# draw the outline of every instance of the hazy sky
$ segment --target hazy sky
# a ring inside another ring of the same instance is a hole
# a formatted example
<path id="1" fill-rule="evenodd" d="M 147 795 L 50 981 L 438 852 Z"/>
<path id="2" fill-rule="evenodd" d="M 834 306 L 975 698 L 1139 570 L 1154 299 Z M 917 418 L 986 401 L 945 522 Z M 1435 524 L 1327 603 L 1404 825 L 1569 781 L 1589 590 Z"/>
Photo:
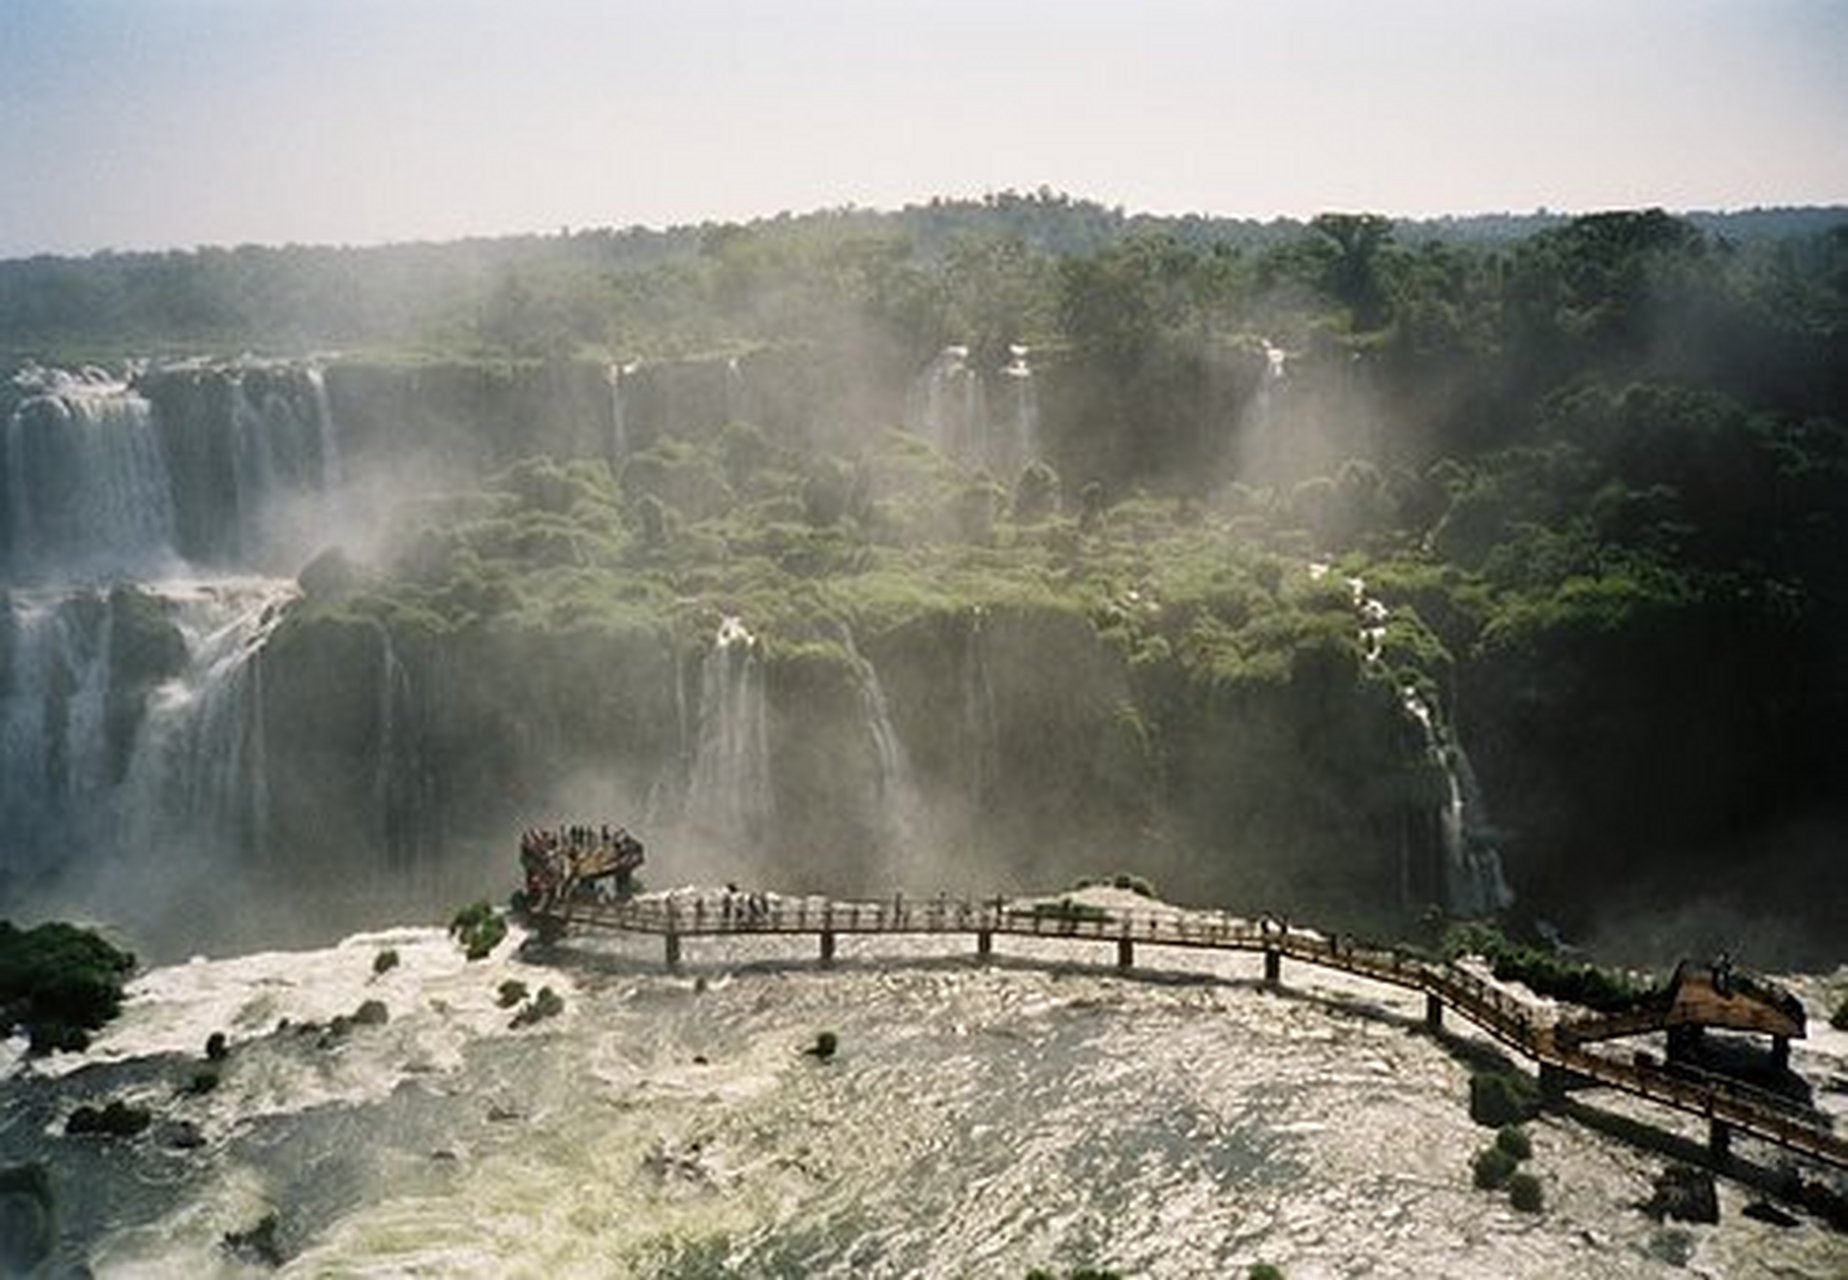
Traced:
<path id="1" fill-rule="evenodd" d="M 0 0 L 0 256 L 205 244 L 375 241 L 738 218 L 848 204 L 889 208 L 930 197 L 1047 186 L 1137 210 L 1267 216 L 1341 208 L 1404 214 L 1659 205 L 1677 209 L 1848 202 L 1848 3 L 1837 0 L 589 0 Z"/>

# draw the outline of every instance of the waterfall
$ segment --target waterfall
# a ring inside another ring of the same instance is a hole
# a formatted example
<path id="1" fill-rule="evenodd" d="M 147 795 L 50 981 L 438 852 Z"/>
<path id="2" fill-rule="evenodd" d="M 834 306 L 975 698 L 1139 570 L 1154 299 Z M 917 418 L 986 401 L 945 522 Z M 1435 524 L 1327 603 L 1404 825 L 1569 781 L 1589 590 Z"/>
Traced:
<path id="1" fill-rule="evenodd" d="M 320 483 L 328 523 L 332 529 L 339 530 L 344 524 L 344 468 L 339 446 L 338 432 L 334 420 L 322 370 L 311 366 L 305 374 L 309 386 L 320 454 Z"/>
<path id="2" fill-rule="evenodd" d="M 987 427 L 985 391 L 979 374 L 969 363 L 969 349 L 961 344 L 944 347 L 915 382 L 909 398 L 907 417 L 911 429 L 931 442 L 941 453 L 966 461 L 984 461 Z"/>
<path id="3" fill-rule="evenodd" d="M 1445 907 L 1454 916 L 1477 916 L 1504 909 L 1515 900 L 1507 882 L 1475 774 L 1461 744 L 1418 689 L 1406 684 L 1399 689 L 1400 704 L 1409 718 L 1419 726 L 1427 760 L 1444 778 L 1445 797 L 1437 812 L 1439 843 L 1443 861 Z M 1362 578 L 1346 579 L 1359 619 L 1363 658 L 1370 667 L 1377 668 L 1383 660 L 1389 611 L 1384 602 L 1370 595 Z M 1401 869 L 1402 892 L 1409 908 L 1411 877 L 1409 865 Z M 1311 576 L 1319 579 L 1330 571 L 1326 564 L 1311 564 Z"/>
<path id="4" fill-rule="evenodd" d="M 633 362 L 626 364 L 611 364 L 607 373 L 611 399 L 611 421 L 610 460 L 613 470 L 619 468 L 632 451 L 624 382 L 636 372 L 639 366 Z"/>
<path id="5" fill-rule="evenodd" d="M 432 848 L 439 817 L 434 795 L 434 780 L 426 755 L 422 715 L 409 672 L 398 657 L 389 628 L 380 623 L 380 678 L 374 791 L 380 830 L 380 844 L 389 867 L 416 872 L 426 851 Z"/>
<path id="6" fill-rule="evenodd" d="M 888 703 L 875 667 L 857 649 L 850 629 L 842 624 L 842 638 L 857 689 L 877 767 L 875 799 L 883 850 L 888 855 L 913 848 L 919 836 L 925 809 L 907 754 L 891 720 Z"/>
<path id="7" fill-rule="evenodd" d="M 255 579 L 220 583 L 167 584 L 158 590 L 173 605 L 175 620 L 187 642 L 187 670 L 153 692 L 123 788 L 123 821 L 165 839 L 263 861 L 272 855 L 267 725 L 263 705 L 261 648 L 287 611 L 282 606 L 296 594 L 292 583 Z"/>
<path id="8" fill-rule="evenodd" d="M 1506 908 L 1515 898 L 1505 879 L 1498 852 L 1478 816 L 1483 812 L 1469 759 L 1414 689 L 1408 686 L 1401 690 L 1402 705 L 1422 729 L 1427 756 L 1444 778 L 1446 794 L 1438 815 L 1447 911 L 1454 916 L 1481 916 Z"/>
<path id="9" fill-rule="evenodd" d="M 1040 449 L 1038 435 L 1039 414 L 1037 388 L 1032 369 L 1027 360 L 1029 348 L 1018 343 L 1009 347 L 1010 361 L 1001 369 L 1010 393 L 1010 412 L 1005 423 L 1005 430 L 996 432 L 990 442 L 989 466 L 996 475 L 1013 477 L 1027 464 L 1039 456 Z"/>
<path id="10" fill-rule="evenodd" d="M 737 617 L 726 616 L 703 663 L 696 749 L 686 803 L 690 820 L 736 846 L 756 842 L 774 811 L 769 769 L 767 706 L 758 641 Z"/>
<path id="11" fill-rule="evenodd" d="M 749 420 L 745 381 L 739 360 L 735 357 L 727 358 L 725 369 L 724 396 L 725 419 L 727 423 L 741 423 Z"/>
<path id="12" fill-rule="evenodd" d="M 962 676 L 962 719 L 963 755 L 967 768 L 967 791 L 972 817 L 979 817 L 985 810 L 998 778 L 999 766 L 999 734 L 994 692 L 987 662 L 987 643 L 985 633 L 985 610 L 977 606 L 972 612 L 966 637 Z"/>
<path id="13" fill-rule="evenodd" d="M 108 720 L 113 624 L 107 603 L 86 592 L 72 598 L 9 602 L 8 624 L 13 638 L 12 662 L 0 708 L 0 864 L 0 870 L 15 872 L 40 870 L 54 861 L 66 843 L 84 838 L 112 783 L 108 742 Z"/>
<path id="14" fill-rule="evenodd" d="M 246 566 L 288 555 L 323 537 L 337 489 L 334 478 L 339 466 L 336 434 L 318 371 L 246 363 L 225 372 L 229 390 L 229 447 L 232 465 L 232 531 L 229 541 L 235 565 Z"/>
<path id="15" fill-rule="evenodd" d="M 33 393 L 15 408 L 5 426 L 7 528 L 14 571 L 46 576 L 62 571 L 83 574 L 119 574 L 156 571 L 171 561 L 175 520 L 172 492 L 149 402 L 123 382 L 94 369 L 80 375 L 34 368 L 17 373 L 14 383 Z"/>

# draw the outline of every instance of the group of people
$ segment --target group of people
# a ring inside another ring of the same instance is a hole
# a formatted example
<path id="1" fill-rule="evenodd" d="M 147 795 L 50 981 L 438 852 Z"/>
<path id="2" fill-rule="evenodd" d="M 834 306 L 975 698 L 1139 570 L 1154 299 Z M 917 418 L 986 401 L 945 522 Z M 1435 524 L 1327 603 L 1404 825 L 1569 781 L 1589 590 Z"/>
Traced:
<path id="1" fill-rule="evenodd" d="M 620 899 L 634 893 L 634 873 L 644 860 L 643 843 L 622 827 L 571 824 L 552 828 L 529 828 L 521 836 L 520 857 L 528 903 L 541 907 L 588 892 L 599 897 Z"/>

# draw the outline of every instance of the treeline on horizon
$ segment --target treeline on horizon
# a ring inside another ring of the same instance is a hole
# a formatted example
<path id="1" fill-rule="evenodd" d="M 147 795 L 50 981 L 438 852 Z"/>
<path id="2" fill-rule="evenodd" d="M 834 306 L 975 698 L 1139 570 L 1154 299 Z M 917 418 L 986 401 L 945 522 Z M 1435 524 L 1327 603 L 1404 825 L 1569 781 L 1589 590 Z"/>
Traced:
<path id="1" fill-rule="evenodd" d="M 1498 271 L 1531 257 L 1533 246 L 1576 220 L 1546 211 L 1393 221 L 1371 214 L 1269 219 L 1130 213 L 1041 188 L 968 200 L 936 199 L 891 213 L 851 207 L 735 223 L 570 230 L 531 235 L 359 247 L 250 245 L 0 259 L 0 357 L 43 361 L 217 351 L 296 355 L 339 348 L 405 355 L 512 354 L 528 357 L 599 353 L 627 359 L 685 355 L 800 336 L 834 339 L 855 324 L 869 324 L 915 353 L 1005 328 L 1011 340 L 1057 342 L 1066 335 L 1073 263 L 1128 255 L 1151 259 L 1167 286 L 1188 294 L 1162 303 L 1198 324 L 1239 327 L 1259 300 L 1299 287 L 1348 307 L 1354 328 L 1373 330 L 1402 310 L 1413 323 L 1431 292 L 1456 305 L 1460 272 Z M 1749 257 L 1754 272 L 1803 272 L 1816 264 L 1807 244 L 1840 235 L 1848 209 L 1773 208 L 1685 216 L 1715 252 Z M 1363 226 L 1366 244 L 1347 240 Z"/>

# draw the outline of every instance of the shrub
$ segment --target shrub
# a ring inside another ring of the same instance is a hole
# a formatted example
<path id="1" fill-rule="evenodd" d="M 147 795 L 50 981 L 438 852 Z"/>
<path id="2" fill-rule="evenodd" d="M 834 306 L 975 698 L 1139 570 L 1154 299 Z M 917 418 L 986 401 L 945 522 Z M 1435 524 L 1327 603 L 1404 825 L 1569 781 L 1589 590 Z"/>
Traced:
<path id="1" fill-rule="evenodd" d="M 1247 1280 L 1284 1280 L 1284 1274 L 1281 1269 L 1272 1264 L 1266 1263 L 1257 1263 L 1252 1266 L 1247 1274 Z"/>
<path id="2" fill-rule="evenodd" d="M 65 1130 L 69 1135 L 94 1134 L 116 1137 L 133 1137 L 146 1130 L 153 1119 L 148 1109 L 127 1104 L 118 1099 L 111 1101 L 100 1109 L 86 1105 L 78 1106 L 67 1119 Z"/>
<path id="3" fill-rule="evenodd" d="M 838 1036 L 834 1031 L 825 1030 L 818 1033 L 813 1044 L 803 1051 L 820 1061 L 830 1060 L 838 1052 Z"/>
<path id="4" fill-rule="evenodd" d="M 557 1015 L 564 1010 L 564 1001 L 548 986 L 542 986 L 536 996 L 524 1007 L 517 1012 L 509 1024 L 512 1028 L 519 1029 Z"/>
<path id="5" fill-rule="evenodd" d="M 1472 1163 L 1473 1182 L 1478 1189 L 1493 1190 L 1506 1185 L 1517 1168 L 1517 1160 L 1499 1146 L 1491 1146 L 1483 1149 L 1476 1154 Z"/>
<path id="6" fill-rule="evenodd" d="M 1537 1085 L 1525 1076 L 1510 1072 L 1483 1071 L 1471 1075 L 1469 1113 L 1478 1124 L 1498 1129 L 1532 1120 L 1541 1110 L 1541 1099 Z"/>
<path id="7" fill-rule="evenodd" d="M 486 958 L 506 936 L 506 923 L 487 900 L 480 900 L 459 910 L 450 923 L 449 932 L 464 948 L 468 960 L 474 961 Z"/>
<path id="8" fill-rule="evenodd" d="M 205 1057 L 212 1062 L 220 1062 L 227 1058 L 229 1051 L 227 1037 L 223 1031 L 215 1031 L 208 1036 L 205 1045 Z"/>
<path id="9" fill-rule="evenodd" d="M 1829 1019 L 1831 1026 L 1839 1030 L 1848 1030 L 1848 996 L 1845 996 L 1842 1000 Z"/>
<path id="10" fill-rule="evenodd" d="M 1532 1155 L 1532 1142 L 1526 1131 L 1517 1125 L 1505 1125 L 1497 1133 L 1496 1146 L 1518 1162 L 1528 1160 Z"/>
<path id="11" fill-rule="evenodd" d="M 273 1268 L 281 1266 L 286 1259 L 284 1253 L 277 1240 L 278 1216 L 272 1212 L 267 1214 L 248 1230 L 227 1232 L 222 1238 L 221 1246 L 225 1251 L 240 1260 Z"/>
<path id="12" fill-rule="evenodd" d="M 90 930 L 60 922 L 48 922 L 26 931 L 17 930 L 10 922 L 0 921 L 0 1008 L 6 1031 L 17 1025 L 27 1029 L 33 1052 L 81 1051 L 89 1046 L 89 1031 L 99 1028 L 120 1011 L 124 977 L 135 967 L 134 955 L 116 948 Z"/>
<path id="13" fill-rule="evenodd" d="M 1514 1173 L 1508 1180 L 1508 1189 L 1511 1206 L 1518 1211 L 1526 1213 L 1537 1213 L 1542 1211 L 1544 1199 L 1541 1183 L 1533 1174 L 1523 1171 Z"/>
<path id="14" fill-rule="evenodd" d="M 514 979 L 509 979 L 502 982 L 498 989 L 497 1002 L 500 1008 L 511 1008 L 519 1004 L 528 997 L 528 989 L 525 983 Z"/>
<path id="15" fill-rule="evenodd" d="M 214 1070 L 201 1070 L 193 1073 L 181 1092 L 186 1094 L 196 1096 L 212 1092 L 220 1084 L 220 1075 Z"/>
<path id="16" fill-rule="evenodd" d="M 383 1002 L 375 999 L 370 999 L 363 1002 L 353 1014 L 351 1020 L 356 1025 L 370 1026 L 383 1025 L 389 1021 L 389 1010 Z"/>
<path id="17" fill-rule="evenodd" d="M 399 965 L 400 959 L 398 951 L 394 948 L 385 948 L 376 954 L 373 963 L 373 972 L 375 976 L 382 975 Z"/>

